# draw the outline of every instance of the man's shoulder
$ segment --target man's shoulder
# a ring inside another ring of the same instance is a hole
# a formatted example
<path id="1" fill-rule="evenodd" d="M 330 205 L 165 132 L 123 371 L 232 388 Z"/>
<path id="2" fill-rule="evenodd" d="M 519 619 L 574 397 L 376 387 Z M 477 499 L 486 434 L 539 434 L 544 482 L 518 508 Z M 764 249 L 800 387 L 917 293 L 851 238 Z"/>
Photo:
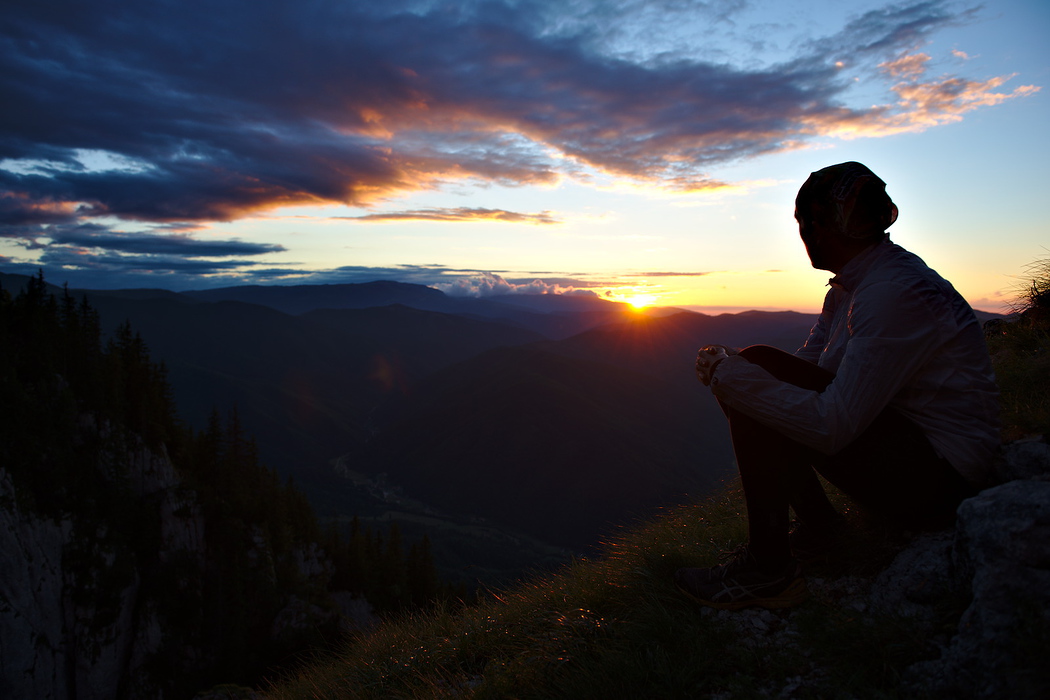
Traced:
<path id="1" fill-rule="evenodd" d="M 873 268 L 880 268 L 888 266 L 903 266 L 932 271 L 921 257 L 900 245 L 894 242 L 886 241 L 876 249 L 877 255 Z"/>
<path id="2" fill-rule="evenodd" d="M 926 264 L 922 258 L 896 244 L 888 244 L 871 267 L 858 290 L 859 296 L 875 296 L 884 300 L 887 304 L 905 306 L 923 306 L 937 317 L 946 320 L 950 318 L 957 322 L 966 322 L 973 313 L 969 305 L 948 281 Z"/>
<path id="3" fill-rule="evenodd" d="M 931 284 L 938 287 L 951 285 L 919 256 L 895 243 L 888 242 L 879 248 L 876 255 L 863 280 L 864 285 L 885 282 L 894 282 L 904 286 L 919 283 Z"/>

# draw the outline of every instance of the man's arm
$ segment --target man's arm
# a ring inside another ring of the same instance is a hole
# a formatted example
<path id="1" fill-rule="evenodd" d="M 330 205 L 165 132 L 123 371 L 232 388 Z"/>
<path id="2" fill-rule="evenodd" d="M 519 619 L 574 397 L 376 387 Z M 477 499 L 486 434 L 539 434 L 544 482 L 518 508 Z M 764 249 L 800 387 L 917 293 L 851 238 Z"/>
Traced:
<path id="1" fill-rule="evenodd" d="M 741 357 L 729 357 L 720 363 L 712 379 L 712 391 L 719 399 L 793 439 L 828 454 L 836 453 L 855 439 L 893 399 L 944 341 L 937 310 L 941 306 L 926 294 L 910 286 L 884 282 L 870 287 L 854 299 L 850 314 L 850 339 L 833 383 L 821 393 L 802 389 L 776 379 L 763 369 Z"/>

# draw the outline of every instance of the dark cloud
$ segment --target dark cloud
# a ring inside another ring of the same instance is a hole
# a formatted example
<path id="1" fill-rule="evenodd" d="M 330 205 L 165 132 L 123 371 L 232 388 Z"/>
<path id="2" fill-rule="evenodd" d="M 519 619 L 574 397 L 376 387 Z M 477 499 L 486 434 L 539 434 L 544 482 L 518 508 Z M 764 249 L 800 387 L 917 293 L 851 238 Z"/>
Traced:
<path id="1" fill-rule="evenodd" d="M 183 275 L 206 275 L 243 269 L 255 264 L 241 260 L 225 260 L 221 261 L 201 260 L 172 255 L 125 255 L 109 253 L 95 254 L 86 259 L 74 249 L 53 247 L 48 249 L 39 260 L 45 267 L 60 268 L 79 267 L 86 271 L 114 273 L 122 275 L 129 273 L 177 273 Z M 124 286 L 123 280 L 119 286 Z"/>
<path id="2" fill-rule="evenodd" d="M 252 276 L 252 271 L 259 263 L 241 259 L 215 260 L 183 257 L 178 255 L 130 255 L 105 251 L 86 254 L 84 250 L 65 246 L 47 247 L 35 263 L 15 262 L 4 265 L 4 271 L 31 274 L 42 268 L 48 280 L 56 284 L 69 283 L 73 288 L 102 289 L 140 287 L 156 287 L 178 290 L 238 283 Z"/>
<path id="3" fill-rule="evenodd" d="M 696 188 L 719 184 L 706 171 L 715 164 L 781 149 L 807 132 L 807 125 L 845 117 L 839 100 L 846 86 L 826 60 L 829 50 L 888 57 L 955 19 L 941 2 L 921 2 L 868 13 L 794 63 L 754 71 L 685 59 L 648 64 L 602 53 L 589 17 L 642 11 L 643 2 L 582 2 L 372 3 L 329 0 L 148 3 L 118 1 L 89 6 L 71 1 L 6 3 L 0 57 L 0 158 L 34 161 L 36 171 L 0 174 L 0 188 L 20 196 L 3 204 L 6 219 L 20 207 L 26 219 L 69 216 L 48 205 L 76 202 L 78 215 L 109 215 L 148 221 L 228 220 L 277 205 L 322 202 L 364 203 L 389 194 L 467 177 L 507 183 L 550 182 L 569 168 L 585 166 L 616 174 Z M 740 3 L 663 3 L 661 7 L 726 19 Z M 87 150 L 116 154 L 136 168 L 93 169 L 78 156 Z M 553 159 L 551 148 L 570 159 Z"/>
<path id="4" fill-rule="evenodd" d="M 76 228 L 102 218 L 170 225 L 184 233 L 189 222 L 227 221 L 283 205 L 371 204 L 390 196 L 465 180 L 513 185 L 554 182 L 567 175 L 586 177 L 595 171 L 689 190 L 723 185 L 711 172 L 717 165 L 794 147 L 809 138 L 845 129 L 854 135 L 917 129 L 1007 96 L 994 92 L 1002 80 L 921 82 L 921 71 L 907 74 L 912 83 L 893 86 L 902 99 L 894 105 L 855 110 L 845 105 L 851 83 L 840 68 L 867 64 L 883 80 L 889 73 L 875 69 L 915 49 L 939 29 L 970 18 L 940 0 L 886 6 L 856 17 L 840 33 L 805 43 L 794 60 L 775 65 L 745 67 L 683 51 L 669 52 L 645 43 L 652 26 L 679 32 L 673 18 L 697 17 L 728 31 L 746 0 L 562 0 L 447 2 L 440 0 L 302 0 L 243 0 L 167 2 L 9 0 L 0 32 L 0 235 L 64 256 L 74 249 L 104 265 L 129 266 L 172 274 L 192 267 L 186 257 L 230 257 L 278 251 L 278 247 Z M 364 221 L 403 220 L 557 222 L 548 212 L 438 208 L 361 216 Z M 244 263 L 245 275 L 267 275 L 255 263 Z M 229 262 L 200 267 L 222 275 Z"/>
<path id="5" fill-rule="evenodd" d="M 436 208 L 372 214 L 353 217 L 334 217 L 332 218 L 372 222 L 411 221 L 463 222 L 470 221 L 495 221 L 517 223 L 548 224 L 558 224 L 560 220 L 547 211 L 529 214 L 514 212 L 498 209 L 459 207 L 460 208 Z"/>
<path id="6" fill-rule="evenodd" d="M 196 279 L 212 276 L 226 276 L 251 270 L 261 264 L 242 257 L 285 251 L 284 246 L 231 240 L 196 239 L 183 232 L 158 234 L 154 233 L 116 231 L 107 226 L 93 223 L 12 226 L 0 230 L 26 248 L 41 251 L 37 261 L 31 264 L 6 258 L 0 260 L 10 272 L 36 271 L 39 267 L 62 277 L 62 281 L 89 288 L 164 285 L 175 290 L 194 286 Z M 193 228 L 172 225 L 157 227 L 162 230 Z"/>
<path id="7" fill-rule="evenodd" d="M 860 59 L 873 56 L 880 59 L 905 51 L 913 50 L 925 44 L 933 33 L 948 26 L 958 25 L 973 17 L 974 9 L 955 11 L 939 0 L 929 0 L 901 5 L 891 5 L 869 11 L 850 21 L 841 33 L 828 38 L 814 41 L 809 49 L 812 53 L 829 57 L 833 60 L 855 62 Z"/>
<path id="8" fill-rule="evenodd" d="M 115 232 L 101 225 L 86 224 L 73 227 L 50 227 L 47 234 L 53 245 L 70 246 L 81 248 L 94 248 L 140 255 L 161 256 L 165 255 L 187 257 L 226 257 L 242 255 L 255 255 L 286 250 L 282 245 L 253 243 L 234 240 L 200 240 L 181 234 L 159 236 L 155 234 Z"/>
<path id="9" fill-rule="evenodd" d="M 79 215 L 77 207 L 71 203 L 57 201 L 43 193 L 0 189 L 0 238 L 21 236 L 18 232 L 28 227 L 35 227 L 41 225 L 71 222 L 77 220 Z M 0 188 L 2 188 L 5 181 L 10 179 L 5 171 L 0 168 Z"/>

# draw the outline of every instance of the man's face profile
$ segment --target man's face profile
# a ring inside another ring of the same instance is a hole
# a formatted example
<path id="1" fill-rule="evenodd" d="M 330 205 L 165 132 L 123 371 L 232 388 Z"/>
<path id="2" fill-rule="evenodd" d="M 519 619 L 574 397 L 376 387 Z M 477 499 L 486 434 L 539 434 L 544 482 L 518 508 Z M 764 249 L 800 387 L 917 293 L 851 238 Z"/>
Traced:
<path id="1" fill-rule="evenodd" d="M 817 227 L 811 212 L 801 212 L 797 206 L 794 215 L 798 225 L 800 236 L 812 265 L 816 269 L 827 269 L 819 236 L 817 231 Z"/>

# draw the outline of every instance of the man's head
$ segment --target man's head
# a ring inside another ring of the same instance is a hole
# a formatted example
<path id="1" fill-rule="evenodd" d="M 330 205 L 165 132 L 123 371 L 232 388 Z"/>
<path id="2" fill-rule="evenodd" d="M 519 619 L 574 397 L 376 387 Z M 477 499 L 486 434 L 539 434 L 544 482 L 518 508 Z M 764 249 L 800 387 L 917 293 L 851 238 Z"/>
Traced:
<path id="1" fill-rule="evenodd" d="M 795 217 L 799 224 L 800 233 L 814 267 L 838 272 L 842 265 L 858 253 L 886 236 L 885 231 L 897 218 L 897 208 L 885 191 L 885 183 L 864 165 L 856 162 L 846 162 L 813 172 L 800 189 L 796 199 Z"/>

